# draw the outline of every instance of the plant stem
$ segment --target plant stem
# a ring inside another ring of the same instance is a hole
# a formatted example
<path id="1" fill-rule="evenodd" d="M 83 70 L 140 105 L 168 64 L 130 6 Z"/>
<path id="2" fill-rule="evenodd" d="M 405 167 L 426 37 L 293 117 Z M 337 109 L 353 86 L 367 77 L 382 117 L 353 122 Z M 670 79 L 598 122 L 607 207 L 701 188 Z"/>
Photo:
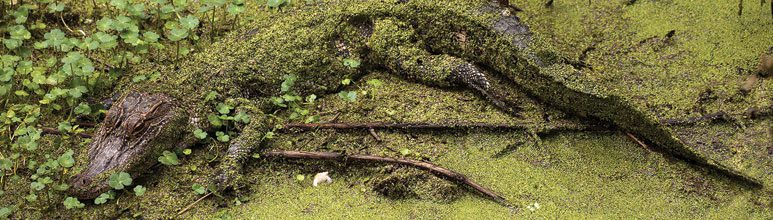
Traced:
<path id="1" fill-rule="evenodd" d="M 209 196 L 213 194 L 213 192 L 211 192 L 207 194 L 198 199 L 194 202 L 190 204 L 183 209 L 177 213 L 178 216 L 184 213 L 191 208 L 196 204 L 198 203 Z"/>
<path id="2" fill-rule="evenodd" d="M 124 51 L 123 55 L 122 56 L 121 63 L 120 65 L 122 70 L 125 66 L 127 61 L 126 62 L 126 58 L 128 51 Z"/>
<path id="3" fill-rule="evenodd" d="M 178 61 L 179 57 L 179 53 L 180 41 L 177 41 L 176 43 L 175 60 L 174 59 L 175 66 L 179 68 L 179 64 Z"/>
<path id="4" fill-rule="evenodd" d="M 156 4 L 156 22 L 160 23 L 159 24 L 159 33 L 163 34 L 163 22 L 161 22 L 161 15 L 160 4 Z"/>
<path id="5" fill-rule="evenodd" d="M 214 40 L 215 26 L 215 13 L 213 8 L 212 10 L 211 23 L 210 38 L 210 42 L 211 44 Z"/>

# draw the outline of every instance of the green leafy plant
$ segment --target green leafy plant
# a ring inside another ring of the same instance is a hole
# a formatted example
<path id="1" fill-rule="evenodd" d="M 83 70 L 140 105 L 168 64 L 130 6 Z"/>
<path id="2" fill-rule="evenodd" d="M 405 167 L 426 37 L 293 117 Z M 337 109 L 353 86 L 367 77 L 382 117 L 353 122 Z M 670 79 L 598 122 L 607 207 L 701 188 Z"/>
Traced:
<path id="1" fill-rule="evenodd" d="M 66 209 L 75 209 L 82 208 L 86 205 L 82 203 L 77 199 L 72 197 L 68 197 L 64 200 L 63 204 L 65 205 Z"/>
<path id="2" fill-rule="evenodd" d="M 60 166 L 65 168 L 69 168 L 73 166 L 75 162 L 75 161 L 73 157 L 74 152 L 72 150 L 68 150 L 68 151 L 61 155 L 57 160 Z"/>
<path id="3" fill-rule="evenodd" d="M 289 2 L 288 0 L 267 0 L 266 5 L 267 7 L 272 8 L 277 8 L 277 9 L 286 5 L 290 3 Z"/>
<path id="4" fill-rule="evenodd" d="M 218 141 L 223 142 L 229 142 L 230 140 L 230 136 L 224 132 L 219 131 L 215 133 Z"/>
<path id="5" fill-rule="evenodd" d="M 175 165 L 179 165 L 179 161 L 177 155 L 173 152 L 167 151 L 163 151 L 161 156 L 158 159 L 159 162 L 165 165 L 170 166 Z"/>
<path id="6" fill-rule="evenodd" d="M 102 193 L 94 200 L 94 204 L 98 205 L 106 203 L 110 198 L 111 197 L 110 194 L 106 193 Z"/>
<path id="7" fill-rule="evenodd" d="M 9 218 L 12 213 L 13 215 L 13 209 L 9 207 L 0 207 L 0 219 L 4 219 Z"/>
<path id="8" fill-rule="evenodd" d="M 371 79 L 366 81 L 367 84 L 373 87 L 379 87 L 383 85 L 383 82 L 381 80 L 377 79 Z"/>
<path id="9" fill-rule="evenodd" d="M 146 188 L 141 185 L 136 185 L 138 186 L 135 186 L 133 190 L 136 196 L 143 196 L 145 194 L 146 190 Z"/>
<path id="10" fill-rule="evenodd" d="M 108 182 L 109 186 L 114 189 L 119 190 L 123 189 L 127 186 L 128 186 L 132 184 L 132 180 L 131 175 L 125 172 L 121 172 L 119 173 L 115 173 L 110 176 Z"/>
<path id="11" fill-rule="evenodd" d="M 343 59 L 343 63 L 345 67 L 346 66 L 350 68 L 358 68 L 360 65 L 361 64 L 359 60 L 352 59 L 346 58 L 348 59 Z"/>
<path id="12" fill-rule="evenodd" d="M 245 11 L 247 2 L 240 0 L 169 1 L 165 0 L 98 0 L 91 2 L 78 2 L 42 0 L 38 1 L 6 1 L 0 5 L 0 86 L 0 125 L 5 128 L 0 130 L 0 195 L 7 182 L 18 182 L 30 191 L 18 196 L 29 210 L 44 210 L 62 200 L 56 201 L 70 187 L 66 182 L 71 177 L 76 161 L 72 150 L 60 148 L 65 143 L 87 144 L 89 140 L 75 133 L 90 133 L 77 122 L 98 122 L 105 111 L 96 101 L 114 88 L 118 81 L 127 80 L 136 83 L 155 81 L 164 75 L 160 72 L 127 74 L 128 66 L 143 63 L 176 64 L 192 51 L 201 47 L 200 38 L 207 35 L 211 41 L 242 20 L 236 19 Z M 250 123 L 248 112 L 231 108 L 227 114 L 215 115 L 222 124 L 221 131 L 230 138 L 235 134 L 238 125 Z M 52 144 L 42 145 L 40 141 L 43 131 L 42 127 L 54 127 L 62 135 L 51 136 Z M 80 202 L 73 198 L 66 200 L 70 208 L 77 208 Z M 193 132 L 198 138 L 207 139 L 206 131 Z M 83 13 L 76 16 L 83 19 L 68 19 L 70 13 Z M 5 212 L 16 208 L 4 207 L 0 209 L 0 218 Z M 102 196 L 98 202 L 106 202 L 111 197 Z M 207 98 L 218 99 L 215 92 Z M 88 20 L 93 22 L 73 22 Z"/>
<path id="13" fill-rule="evenodd" d="M 207 189 L 203 186 L 199 184 L 193 184 L 191 188 L 197 194 L 201 195 L 206 193 L 207 191 Z"/>
<path id="14" fill-rule="evenodd" d="M 205 139 L 208 135 L 207 133 L 202 130 L 198 128 L 193 132 L 193 133 L 196 138 L 201 139 Z"/>
<path id="15" fill-rule="evenodd" d="M 304 98 L 301 96 L 295 93 L 292 89 L 298 79 L 296 75 L 292 74 L 284 75 L 284 79 L 280 87 L 280 91 L 282 95 L 278 97 L 273 97 L 270 99 L 273 104 L 280 107 L 284 108 L 288 108 L 290 111 L 289 119 L 292 120 L 307 118 L 305 121 L 313 121 L 320 117 L 316 116 L 310 115 L 310 110 L 306 107 L 312 105 L 316 101 L 317 97 L 316 95 L 312 94 L 309 95 Z"/>
<path id="16" fill-rule="evenodd" d="M 400 150 L 401 155 L 403 156 L 407 156 L 411 154 L 413 152 L 410 149 L 404 148 Z"/>
<path id="17" fill-rule="evenodd" d="M 355 91 L 342 91 L 338 93 L 338 96 L 342 99 L 349 102 L 353 102 L 356 101 L 357 97 L 357 92 Z"/>

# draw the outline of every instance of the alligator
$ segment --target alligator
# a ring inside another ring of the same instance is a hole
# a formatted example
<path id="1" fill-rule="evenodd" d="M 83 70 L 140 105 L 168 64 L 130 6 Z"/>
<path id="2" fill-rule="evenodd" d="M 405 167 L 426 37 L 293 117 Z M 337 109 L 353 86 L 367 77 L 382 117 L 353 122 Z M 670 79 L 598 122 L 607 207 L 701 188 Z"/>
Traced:
<path id="1" fill-rule="evenodd" d="M 89 146 L 87 167 L 71 180 L 70 194 L 85 199 L 94 198 L 110 189 L 106 180 L 113 173 L 126 172 L 136 177 L 157 162 L 156 158 L 165 150 L 193 145 L 198 141 L 191 132 L 197 128 L 213 130 L 205 120 L 212 110 L 204 100 L 208 91 L 215 91 L 223 96 L 245 100 L 251 105 L 250 121 L 230 143 L 214 181 L 227 188 L 240 173 L 241 164 L 274 126 L 265 113 L 277 110 L 270 97 L 281 95 L 281 85 L 286 75 L 293 74 L 297 77 L 294 89 L 303 94 L 323 94 L 342 90 L 342 79 L 356 79 L 375 69 L 381 69 L 414 82 L 441 88 L 462 88 L 472 90 L 501 110 L 517 116 L 519 112 L 519 100 L 510 96 L 512 90 L 523 91 L 546 105 L 580 117 L 603 122 L 632 134 L 667 153 L 703 167 L 758 185 L 760 181 L 706 156 L 687 145 L 674 131 L 655 116 L 610 91 L 578 78 L 583 65 L 559 55 L 546 43 L 540 40 L 516 14 L 516 9 L 491 0 L 354 0 L 321 2 L 312 10 L 291 11 L 294 15 L 256 21 L 176 66 L 160 66 L 141 71 L 161 73 L 159 81 L 128 85 L 106 114 Z M 360 68 L 351 68 L 344 64 L 343 59 L 361 60 Z"/>

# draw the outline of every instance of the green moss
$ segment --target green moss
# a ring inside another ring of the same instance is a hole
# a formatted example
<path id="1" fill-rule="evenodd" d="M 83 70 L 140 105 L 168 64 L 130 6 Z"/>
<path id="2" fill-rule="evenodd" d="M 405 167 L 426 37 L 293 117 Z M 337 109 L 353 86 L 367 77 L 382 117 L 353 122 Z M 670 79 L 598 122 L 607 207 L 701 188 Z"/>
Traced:
<path id="1" fill-rule="evenodd" d="M 344 102 L 333 95 L 320 100 L 316 112 L 341 112 L 340 116 L 323 115 L 322 121 L 337 119 L 341 121 L 536 123 L 534 131 L 550 125 L 578 125 L 576 120 L 540 102 L 549 102 L 583 115 L 597 115 L 634 129 L 638 122 L 650 127 L 657 117 L 692 117 L 695 101 L 707 88 L 715 92 L 719 101 L 698 105 L 707 111 L 722 110 L 737 112 L 748 106 L 765 106 L 771 85 L 767 79 L 749 95 L 740 98 L 734 93 L 739 77 L 732 72 L 734 67 L 753 65 L 755 51 L 770 34 L 770 24 L 749 15 L 739 18 L 739 26 L 728 11 L 731 3 L 714 4 L 710 1 L 683 3 L 642 1 L 630 7 L 615 1 L 595 1 L 589 7 L 585 1 L 558 1 L 553 9 L 542 9 L 543 1 L 522 1 L 527 12 L 519 14 L 539 37 L 535 39 L 541 50 L 533 52 L 556 61 L 578 58 L 588 44 L 597 48 L 587 53 L 587 61 L 594 68 L 569 72 L 570 66 L 556 65 L 542 70 L 509 47 L 505 38 L 483 37 L 492 32 L 480 24 L 490 24 L 497 16 L 470 9 L 483 1 L 426 1 L 411 2 L 430 9 L 426 11 L 398 11 L 389 4 L 336 6 L 323 3 L 313 10 L 290 10 L 283 13 L 256 11 L 257 22 L 242 28 L 258 30 L 249 41 L 235 33 L 176 68 L 172 67 L 139 67 L 136 72 L 161 71 L 163 84 L 123 85 L 127 88 L 140 88 L 171 94 L 198 118 L 211 109 L 201 102 L 206 91 L 214 90 L 225 96 L 253 99 L 249 107 L 265 112 L 267 97 L 278 92 L 282 74 L 293 73 L 301 76 L 299 90 L 315 94 L 335 90 L 342 78 L 356 78 L 370 68 L 356 70 L 345 67 L 339 59 L 364 57 L 365 51 L 355 46 L 365 42 L 355 34 L 357 25 L 340 25 L 337 12 L 345 10 L 363 16 L 386 13 L 409 17 L 459 14 L 417 24 L 423 35 L 417 39 L 433 46 L 433 50 L 484 63 L 511 78 L 542 101 L 531 99 L 521 91 L 510 91 L 524 104 L 523 118 L 509 117 L 470 91 L 447 91 L 409 83 L 382 73 L 369 76 L 385 80 L 386 86 L 368 89 L 368 95 L 354 103 Z M 396 217 L 438 218 L 522 217 L 527 218 L 557 218 L 566 217 L 609 218 L 639 216 L 647 218 L 704 218 L 735 216 L 742 218 L 771 218 L 770 190 L 750 189 L 722 176 L 643 149 L 620 133 L 554 133 L 542 136 L 541 142 L 525 131 L 456 130 L 448 131 L 376 131 L 385 142 L 379 144 L 365 132 L 312 131 L 308 133 L 282 135 L 269 144 L 272 148 L 360 153 L 400 157 L 399 149 L 407 148 L 440 165 L 456 170 L 504 195 L 519 208 L 515 212 L 463 190 L 459 191 L 444 181 L 404 167 L 390 173 L 391 166 L 367 166 L 306 161 L 250 160 L 236 196 L 214 197 L 204 200 L 182 217 L 205 218 L 226 214 L 242 218 L 338 217 L 363 218 L 377 212 Z M 189 188 L 195 182 L 206 186 L 215 172 L 216 161 L 224 156 L 225 143 L 194 147 L 194 155 L 182 158 L 183 166 L 157 168 L 136 182 L 149 188 L 143 198 L 121 193 L 119 201 L 56 214 L 64 217 L 131 216 L 140 215 L 149 219 L 168 218 L 198 198 Z M 727 145 L 732 145 L 733 153 L 708 152 L 724 164 L 753 176 L 765 176 L 764 138 L 758 135 L 771 121 L 750 120 L 748 134 L 733 131 L 727 124 L 700 127 L 691 134 L 719 133 L 730 129 Z M 412 196 L 390 199 L 373 191 L 379 180 L 397 179 Z M 330 170 L 335 183 L 313 189 L 308 181 L 298 183 L 293 176 Z M 336 45 L 320 43 L 338 40 L 356 45 L 344 56 L 338 56 Z M 10 187 L 14 201 L 20 201 L 29 183 L 22 181 Z M 737 32 L 718 30 L 749 26 L 744 42 L 734 39 Z M 646 39 L 679 28 L 673 40 L 667 43 L 660 38 Z M 517 150 L 496 159 L 490 157 L 515 144 Z M 671 131 L 639 129 L 653 138 Z M 46 210 L 28 210 L 30 217 L 43 216 Z M 532 212 L 523 207 L 539 202 L 541 208 Z M 59 142 L 50 142 L 44 148 L 54 152 Z M 441 2 L 448 6 L 441 9 L 426 6 Z M 666 21 L 678 21 L 679 26 L 665 25 Z M 239 206 L 234 205 L 236 197 L 244 202 Z M 717 28 L 704 37 L 705 29 Z M 725 54 L 713 57 L 719 49 Z M 585 105 L 573 106 L 581 99 Z M 457 41 L 466 35 L 467 42 Z M 545 114 L 553 118 L 547 123 Z"/>
<path id="2" fill-rule="evenodd" d="M 426 187 L 438 184 L 415 179 L 420 172 L 406 168 L 396 169 L 392 166 L 381 166 L 304 161 L 261 160 L 250 166 L 247 174 L 254 182 L 249 202 L 221 210 L 216 216 L 225 213 L 235 218 L 362 218 L 377 212 L 396 218 L 498 218 L 505 216 L 512 218 L 537 218 L 568 217 L 605 218 L 638 216 L 644 217 L 695 218 L 721 216 L 731 214 L 751 218 L 765 218 L 770 216 L 769 206 L 770 197 L 748 189 L 725 177 L 707 172 L 642 148 L 619 133 L 562 133 L 544 136 L 542 145 L 522 144 L 515 152 L 496 159 L 491 157 L 503 149 L 528 138 L 523 132 L 471 131 L 422 132 L 412 131 L 379 131 L 377 133 L 385 143 L 378 143 L 365 131 L 342 132 L 322 131 L 280 136 L 271 146 L 282 149 L 341 151 L 400 157 L 400 153 L 390 150 L 406 148 L 423 155 L 427 155 L 432 162 L 458 171 L 487 187 L 496 191 L 515 204 L 518 210 L 514 212 L 493 202 L 486 200 L 463 188 L 461 192 L 448 193 L 448 188 L 418 189 L 417 182 Z M 392 117 L 407 121 L 443 121 L 448 117 L 476 118 L 486 122 L 513 122 L 488 104 L 475 98 L 474 93 L 443 91 L 409 83 L 389 76 L 373 75 L 364 79 L 375 77 L 384 80 L 391 93 L 404 94 L 398 98 L 379 92 L 371 98 L 352 105 L 333 96 L 321 99 L 325 106 L 322 111 L 344 107 L 346 112 L 339 116 L 339 121 L 378 121 L 391 120 L 380 110 L 371 110 L 375 105 L 390 108 L 406 106 L 406 111 L 400 111 Z M 297 174 L 311 175 L 328 170 L 334 180 L 332 185 L 312 187 L 310 181 L 298 182 L 293 177 Z M 404 197 L 390 198 L 378 193 L 381 181 L 400 179 L 391 193 L 406 193 Z M 444 115 L 418 113 L 447 106 L 458 106 Z M 540 203 L 540 209 L 530 212 L 525 206 L 535 203 Z M 429 195 L 444 193 L 451 196 L 438 198 Z M 418 97 L 431 102 L 410 102 Z M 483 110 L 475 108 L 476 103 L 487 107 Z M 465 114 L 484 114 L 476 117 Z"/>
<path id="3" fill-rule="evenodd" d="M 590 85 L 605 94 L 618 97 L 653 120 L 694 117 L 722 111 L 732 115 L 730 125 L 701 123 L 693 126 L 675 128 L 674 135 L 685 142 L 685 146 L 723 166 L 754 178 L 769 187 L 773 178 L 764 172 L 772 167 L 766 156 L 765 137 L 761 132 L 770 122 L 765 119 L 751 120 L 743 114 L 750 108 L 768 108 L 773 104 L 766 94 L 770 94 L 771 81 L 767 80 L 754 84 L 749 94 L 742 94 L 739 88 L 759 62 L 760 54 L 771 46 L 770 36 L 773 32 L 771 19 L 756 12 L 769 10 L 768 6 L 761 7 L 755 3 L 745 2 L 746 14 L 737 16 L 738 2 L 722 2 L 700 1 L 694 2 L 646 1 L 627 6 L 615 1 L 600 2 L 589 5 L 582 1 L 566 1 L 559 3 L 552 9 L 537 8 L 536 2 L 530 1 L 526 4 L 537 10 L 526 12 L 523 17 L 536 33 L 562 56 L 577 58 L 582 57 L 593 69 L 584 69 L 572 76 L 583 87 Z M 673 29 L 674 35 L 669 38 L 665 36 Z M 710 132 L 688 132 L 696 129 Z M 724 138 L 708 134 L 724 134 Z M 723 144 L 705 144 L 719 142 Z M 638 118 L 631 123 L 638 123 Z"/>

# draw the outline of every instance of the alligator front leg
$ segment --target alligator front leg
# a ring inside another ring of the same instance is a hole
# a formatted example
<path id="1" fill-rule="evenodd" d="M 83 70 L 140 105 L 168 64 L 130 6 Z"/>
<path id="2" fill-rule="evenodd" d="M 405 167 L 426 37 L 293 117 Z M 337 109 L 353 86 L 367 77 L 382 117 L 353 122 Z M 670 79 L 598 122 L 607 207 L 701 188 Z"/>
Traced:
<path id="1" fill-rule="evenodd" d="M 215 184 L 220 191 L 230 187 L 233 187 L 241 175 L 243 161 L 249 157 L 250 153 L 254 151 L 260 145 L 271 126 L 267 124 L 266 117 L 262 114 L 254 114 L 251 118 L 251 122 L 241 131 L 240 135 L 231 142 L 225 155 L 218 167 L 214 177 Z"/>
<path id="2" fill-rule="evenodd" d="M 518 102 L 500 93 L 505 89 L 491 80 L 489 75 L 473 64 L 460 58 L 445 54 L 433 54 L 426 50 L 422 49 L 421 43 L 413 39 L 414 31 L 407 23 L 390 19 L 375 21 L 374 30 L 368 42 L 374 53 L 373 60 L 380 60 L 384 66 L 392 72 L 420 83 L 443 88 L 464 87 L 474 90 L 479 93 L 497 107 L 516 116 L 520 110 Z"/>

